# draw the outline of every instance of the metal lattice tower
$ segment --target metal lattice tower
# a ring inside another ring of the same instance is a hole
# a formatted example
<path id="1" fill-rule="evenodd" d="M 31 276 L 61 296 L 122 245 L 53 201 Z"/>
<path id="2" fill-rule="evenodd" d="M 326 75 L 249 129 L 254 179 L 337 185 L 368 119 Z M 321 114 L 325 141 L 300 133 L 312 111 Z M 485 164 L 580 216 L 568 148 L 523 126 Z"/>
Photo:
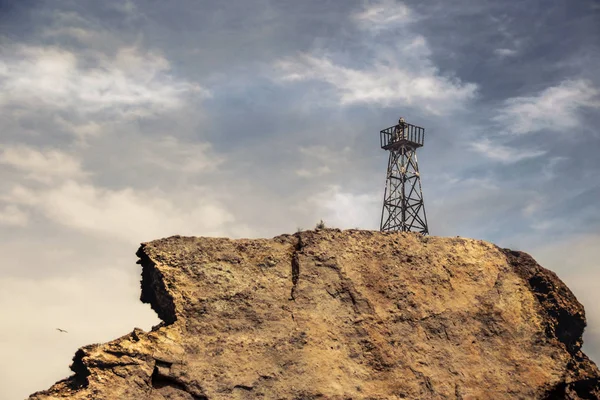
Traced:
<path id="1" fill-rule="evenodd" d="M 424 128 L 407 123 L 401 117 L 398 124 L 380 131 L 380 140 L 382 149 L 390 151 L 387 171 L 382 214 L 380 227 L 380 231 L 409 231 L 418 232 L 424 235 L 429 234 L 425 211 L 417 159 L 416 150 L 424 145 Z"/>

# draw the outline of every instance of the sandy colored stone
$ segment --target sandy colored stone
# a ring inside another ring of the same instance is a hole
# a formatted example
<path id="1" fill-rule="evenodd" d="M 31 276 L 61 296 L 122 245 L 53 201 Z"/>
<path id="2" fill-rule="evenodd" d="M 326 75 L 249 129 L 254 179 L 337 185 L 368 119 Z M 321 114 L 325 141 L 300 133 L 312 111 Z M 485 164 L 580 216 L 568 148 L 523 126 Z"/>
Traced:
<path id="1" fill-rule="evenodd" d="M 600 374 L 596 366 L 580 351 L 585 320 L 583 307 L 555 274 L 537 265 L 527 254 L 499 248 L 487 242 L 458 238 L 424 237 L 416 234 L 327 229 L 280 236 L 272 239 L 238 240 L 215 238 L 172 237 L 143 244 L 137 253 L 142 267 L 142 301 L 149 303 L 164 322 L 148 333 L 138 329 L 110 343 L 83 347 L 76 353 L 71 369 L 76 373 L 45 391 L 33 394 L 29 399 L 299 399 L 598 399 L 600 395 Z"/>

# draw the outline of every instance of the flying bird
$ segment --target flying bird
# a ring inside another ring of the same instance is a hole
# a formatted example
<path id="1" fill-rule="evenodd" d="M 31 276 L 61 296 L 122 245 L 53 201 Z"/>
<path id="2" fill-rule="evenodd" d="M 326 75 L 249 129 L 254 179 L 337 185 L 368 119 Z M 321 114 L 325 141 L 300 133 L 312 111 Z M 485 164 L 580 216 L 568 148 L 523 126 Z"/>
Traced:
<path id="1" fill-rule="evenodd" d="M 56 328 L 59 332 L 65 333 L 69 333 L 67 331 L 60 328 Z"/>

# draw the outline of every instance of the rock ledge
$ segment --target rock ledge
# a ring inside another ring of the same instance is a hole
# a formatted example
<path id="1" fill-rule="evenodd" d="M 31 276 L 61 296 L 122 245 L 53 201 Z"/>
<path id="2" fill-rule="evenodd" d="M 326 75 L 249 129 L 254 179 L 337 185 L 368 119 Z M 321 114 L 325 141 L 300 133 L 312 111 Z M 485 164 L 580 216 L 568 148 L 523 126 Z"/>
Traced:
<path id="1" fill-rule="evenodd" d="M 74 375 L 41 392 L 31 395 L 29 399 L 259 399 L 600 399 L 600 371 L 581 351 L 583 331 L 586 325 L 583 307 L 555 274 L 541 267 L 527 254 L 499 248 L 483 241 L 458 238 L 424 237 L 416 234 L 327 229 L 279 236 L 272 239 L 240 240 L 217 238 L 172 237 L 142 244 L 137 253 L 142 267 L 141 300 L 151 305 L 163 322 L 147 333 L 139 329 L 109 343 L 86 346 L 77 351 L 71 366 Z"/>

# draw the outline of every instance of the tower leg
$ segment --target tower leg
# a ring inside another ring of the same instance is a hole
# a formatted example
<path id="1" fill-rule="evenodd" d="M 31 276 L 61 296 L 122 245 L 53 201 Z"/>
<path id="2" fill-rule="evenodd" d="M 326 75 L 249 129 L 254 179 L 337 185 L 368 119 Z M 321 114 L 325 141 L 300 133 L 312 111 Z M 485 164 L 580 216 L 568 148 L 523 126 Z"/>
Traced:
<path id="1" fill-rule="evenodd" d="M 392 149 L 389 156 L 380 231 L 410 231 L 428 234 L 428 229 L 417 159 L 415 149 L 408 146 L 403 146 L 396 149 Z"/>

